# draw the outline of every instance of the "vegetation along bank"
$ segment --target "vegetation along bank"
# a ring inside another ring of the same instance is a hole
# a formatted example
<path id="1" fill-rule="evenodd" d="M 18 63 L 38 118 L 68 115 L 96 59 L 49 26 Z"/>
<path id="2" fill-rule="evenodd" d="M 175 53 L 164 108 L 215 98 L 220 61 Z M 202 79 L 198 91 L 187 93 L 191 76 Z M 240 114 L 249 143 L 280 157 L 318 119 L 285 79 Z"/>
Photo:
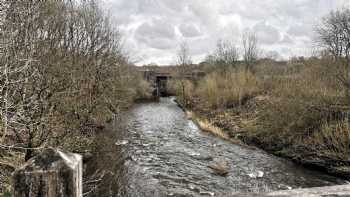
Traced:
<path id="1" fill-rule="evenodd" d="M 169 91 L 176 93 L 179 102 L 203 121 L 209 126 L 199 125 L 203 127 L 219 128 L 225 133 L 218 136 L 236 140 L 240 140 L 244 143 L 257 146 L 274 154 L 291 159 L 298 163 L 316 168 L 346 178 L 350 178 L 350 124 L 349 120 L 350 104 L 350 80 L 349 76 L 350 66 L 350 48 L 349 44 L 350 32 L 342 31 L 350 28 L 350 9 L 345 9 L 333 12 L 326 16 L 316 29 L 317 40 L 314 41 L 320 46 L 320 50 L 313 56 L 308 58 L 300 57 L 292 58 L 288 61 L 276 61 L 269 57 L 259 58 L 259 51 L 257 39 L 253 33 L 242 39 L 244 48 L 240 50 L 228 42 L 218 42 L 217 49 L 200 65 L 207 75 L 199 81 L 194 81 L 179 77 L 173 80 L 169 85 Z M 180 50 L 178 59 L 183 60 L 185 50 Z M 178 64 L 186 69 L 186 63 Z M 343 40 L 335 39 L 342 36 Z"/>

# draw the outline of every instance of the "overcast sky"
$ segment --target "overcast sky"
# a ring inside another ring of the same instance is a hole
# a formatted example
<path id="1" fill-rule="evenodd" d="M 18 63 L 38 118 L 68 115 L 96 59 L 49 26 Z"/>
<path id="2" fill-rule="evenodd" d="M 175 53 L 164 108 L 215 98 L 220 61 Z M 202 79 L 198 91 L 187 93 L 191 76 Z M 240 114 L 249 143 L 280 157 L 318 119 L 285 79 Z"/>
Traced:
<path id="1" fill-rule="evenodd" d="M 104 6 L 113 18 L 113 22 L 118 26 L 123 36 L 124 48 L 139 65 L 153 63 L 161 65 L 174 63 L 176 53 L 179 43 L 186 41 L 190 48 L 190 52 L 194 62 L 199 62 L 210 52 L 214 50 L 218 39 L 232 40 L 239 48 L 241 34 L 248 29 L 256 31 L 261 48 L 265 51 L 276 52 L 282 57 L 287 58 L 291 56 L 309 55 L 312 49 L 314 33 L 313 29 L 323 16 L 333 9 L 350 6 L 350 0 L 104 0 Z"/>

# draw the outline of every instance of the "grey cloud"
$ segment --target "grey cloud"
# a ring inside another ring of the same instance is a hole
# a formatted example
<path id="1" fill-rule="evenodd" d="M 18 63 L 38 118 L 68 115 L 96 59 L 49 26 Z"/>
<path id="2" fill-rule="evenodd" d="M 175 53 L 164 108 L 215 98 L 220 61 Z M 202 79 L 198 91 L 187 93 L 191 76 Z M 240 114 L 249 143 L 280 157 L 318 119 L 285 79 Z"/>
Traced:
<path id="1" fill-rule="evenodd" d="M 197 21 L 204 27 L 209 31 L 216 27 L 218 22 L 218 14 L 219 16 L 218 9 L 217 5 L 216 3 L 212 1 L 207 1 L 209 2 L 205 3 L 204 4 L 202 0 L 191 0 L 188 2 L 190 2 L 188 6 L 189 10 L 187 11 L 192 15 L 192 19 Z"/>
<path id="2" fill-rule="evenodd" d="M 240 15 L 241 15 L 248 19 L 253 20 L 260 20 L 263 18 L 268 18 L 269 16 L 274 14 L 275 10 L 276 3 L 271 3 L 268 1 L 261 1 L 247 0 L 244 4 L 242 0 L 240 3 L 238 11 Z"/>
<path id="3" fill-rule="evenodd" d="M 181 24 L 179 27 L 179 29 L 181 33 L 184 37 L 196 37 L 201 35 L 201 33 L 198 27 L 192 24 Z"/>
<path id="4" fill-rule="evenodd" d="M 114 19 L 114 21 L 119 27 L 125 38 L 125 46 L 130 53 L 145 57 L 144 62 L 156 61 L 166 62 L 166 58 L 170 64 L 173 60 L 172 55 L 176 50 L 178 43 L 182 40 L 187 41 L 192 49 L 194 55 L 197 57 L 203 56 L 214 48 L 217 39 L 222 38 L 235 41 L 234 42 L 240 45 L 240 36 L 245 28 L 249 28 L 256 31 L 263 48 L 273 51 L 278 51 L 280 55 L 285 57 L 295 54 L 300 53 L 301 48 L 307 48 L 313 34 L 313 28 L 319 20 L 333 8 L 344 5 L 344 2 L 350 4 L 348 0 L 236 0 L 104 0 L 103 7 L 110 11 Z"/>
<path id="5" fill-rule="evenodd" d="M 183 0 L 175 0 L 177 1 L 171 0 L 162 0 L 163 5 L 169 9 L 170 9 L 177 12 L 181 12 L 186 8 L 185 6 L 185 2 L 187 1 Z"/>
<path id="6" fill-rule="evenodd" d="M 191 47 L 190 49 L 191 55 L 195 56 L 202 55 L 206 55 L 211 51 L 209 50 L 215 49 L 217 40 L 213 40 L 203 37 L 204 38 L 200 38 L 192 40 L 188 43 Z"/>
<path id="7" fill-rule="evenodd" d="M 159 49 L 164 50 L 170 49 L 174 46 L 173 39 L 174 41 L 176 35 L 174 26 L 168 23 L 163 20 L 152 20 L 154 21 L 146 22 L 144 23 L 137 28 L 135 32 L 135 37 L 138 42 L 142 43 L 151 48 Z"/>
<path id="8" fill-rule="evenodd" d="M 263 44 L 273 44 L 279 42 L 281 38 L 280 32 L 274 27 L 265 22 L 260 22 L 253 27 L 253 31 L 257 34 L 259 42 L 260 42 Z"/>
<path id="9" fill-rule="evenodd" d="M 161 38 L 152 38 L 154 39 L 149 39 L 145 41 L 148 45 L 150 47 L 156 49 L 164 50 L 173 48 L 174 46 L 173 42 L 172 41 L 172 40 Z"/>
<path id="10" fill-rule="evenodd" d="M 136 33 L 137 38 L 141 38 L 145 37 L 152 38 L 167 38 L 171 39 L 175 37 L 175 27 L 170 24 L 162 20 L 155 20 L 151 22 L 146 22 L 137 28 Z"/>
<path id="11" fill-rule="evenodd" d="M 294 42 L 291 37 L 287 34 L 286 33 L 283 37 L 283 38 L 280 42 L 280 43 L 285 44 L 293 44 Z"/>
<path id="12" fill-rule="evenodd" d="M 287 32 L 289 34 L 293 36 L 298 36 L 296 37 L 305 36 L 310 36 L 313 32 L 313 27 L 311 26 L 300 24 L 296 24 L 291 26 L 290 27 Z"/>
<path id="13" fill-rule="evenodd" d="M 135 37 L 138 42 L 142 43 L 148 47 L 156 49 L 166 50 L 171 48 L 174 47 L 173 39 L 175 38 L 174 28 L 170 26 L 162 28 L 162 26 L 154 26 L 147 23 L 145 23 L 142 25 L 136 30 Z"/>

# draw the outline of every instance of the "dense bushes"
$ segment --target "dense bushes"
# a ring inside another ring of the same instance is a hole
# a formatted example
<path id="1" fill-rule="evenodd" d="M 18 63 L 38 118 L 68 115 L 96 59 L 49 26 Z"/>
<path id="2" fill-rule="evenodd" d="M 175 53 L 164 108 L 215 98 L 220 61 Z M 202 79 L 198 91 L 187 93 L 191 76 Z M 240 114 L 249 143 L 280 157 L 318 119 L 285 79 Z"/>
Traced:
<path id="1" fill-rule="evenodd" d="M 1 105 L 2 131 L 1 129 L 2 142 L 9 146 L 13 144 L 19 144 L 26 148 L 36 148 L 44 144 L 59 145 L 63 137 L 88 133 L 102 127 L 112 116 L 130 105 L 135 98 L 147 96 L 147 85 L 137 73 L 136 69 L 129 65 L 128 60 L 123 55 L 120 42 L 121 37 L 118 31 L 112 26 L 108 17 L 104 16 L 98 5 L 94 0 L 84 1 L 62 1 L 6 1 L 7 5 L 2 11 L 4 15 L 1 31 L 4 51 L 1 55 L 0 65 L 2 74 Z M 31 157 L 31 152 L 27 151 L 27 159 Z M 16 136 L 12 141 L 5 137 Z"/>
<path id="2" fill-rule="evenodd" d="M 305 62 L 303 67 L 300 72 L 282 76 L 277 78 L 269 78 L 269 87 L 274 87 L 267 91 L 269 99 L 261 110 L 255 129 L 251 130 L 251 134 L 259 139 L 262 143 L 269 144 L 274 144 L 277 140 L 285 150 L 297 146 L 303 146 L 318 153 L 331 151 L 340 149 L 343 153 L 350 150 L 349 146 L 344 146 L 342 142 L 348 138 L 346 136 L 349 131 L 347 126 L 349 109 L 346 93 L 343 86 L 337 82 L 332 72 L 329 72 L 329 63 L 327 59 L 321 60 L 309 60 Z M 345 154 L 337 155 L 344 160 L 348 159 Z M 329 150 L 329 146 L 332 146 L 332 150 Z M 339 140 L 339 143 L 335 142 Z"/>
<path id="3" fill-rule="evenodd" d="M 315 146 L 320 148 L 320 151 L 324 154 L 330 157 L 336 158 L 337 160 L 341 160 L 348 161 L 350 158 L 350 127 L 348 120 L 342 120 L 340 121 L 331 122 L 327 123 L 324 123 L 319 130 L 319 131 L 314 133 L 309 139 L 309 143 Z"/>
<path id="4" fill-rule="evenodd" d="M 0 161 L 4 160 L 5 156 L 17 158 L 18 164 L 31 158 L 34 150 L 40 150 L 48 146 L 60 147 L 79 152 L 93 149 L 95 133 L 102 130 L 109 121 L 132 103 L 137 98 L 147 96 L 148 85 L 131 65 L 123 54 L 120 42 L 121 36 L 118 31 L 100 9 L 97 1 L 92 0 L 82 1 L 65 0 L 31 1 L 12 1 L 0 0 L 0 144 Z M 12 166 L 11 162 L 2 162 Z"/>

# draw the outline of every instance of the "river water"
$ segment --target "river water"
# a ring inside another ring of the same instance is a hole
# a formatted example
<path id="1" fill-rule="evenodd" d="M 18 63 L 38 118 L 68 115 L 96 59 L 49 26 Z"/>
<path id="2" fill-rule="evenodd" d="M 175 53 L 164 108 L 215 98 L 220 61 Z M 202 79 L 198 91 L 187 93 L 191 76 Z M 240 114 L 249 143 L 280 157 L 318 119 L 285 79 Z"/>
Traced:
<path id="1" fill-rule="evenodd" d="M 127 128 L 122 141 L 118 141 L 117 145 L 122 149 L 123 159 L 122 185 L 119 196 L 145 197 L 170 196 L 220 196 L 237 192 L 260 192 L 285 189 L 310 187 L 341 184 L 343 180 L 314 171 L 309 170 L 285 160 L 266 153 L 260 150 L 256 150 L 233 144 L 201 131 L 192 121 L 187 119 L 185 114 L 176 104 L 173 98 L 162 98 L 159 103 L 148 103 L 136 105 L 129 113 L 127 119 Z M 226 161 L 229 167 L 229 172 L 227 176 L 219 176 L 208 166 Z"/>

